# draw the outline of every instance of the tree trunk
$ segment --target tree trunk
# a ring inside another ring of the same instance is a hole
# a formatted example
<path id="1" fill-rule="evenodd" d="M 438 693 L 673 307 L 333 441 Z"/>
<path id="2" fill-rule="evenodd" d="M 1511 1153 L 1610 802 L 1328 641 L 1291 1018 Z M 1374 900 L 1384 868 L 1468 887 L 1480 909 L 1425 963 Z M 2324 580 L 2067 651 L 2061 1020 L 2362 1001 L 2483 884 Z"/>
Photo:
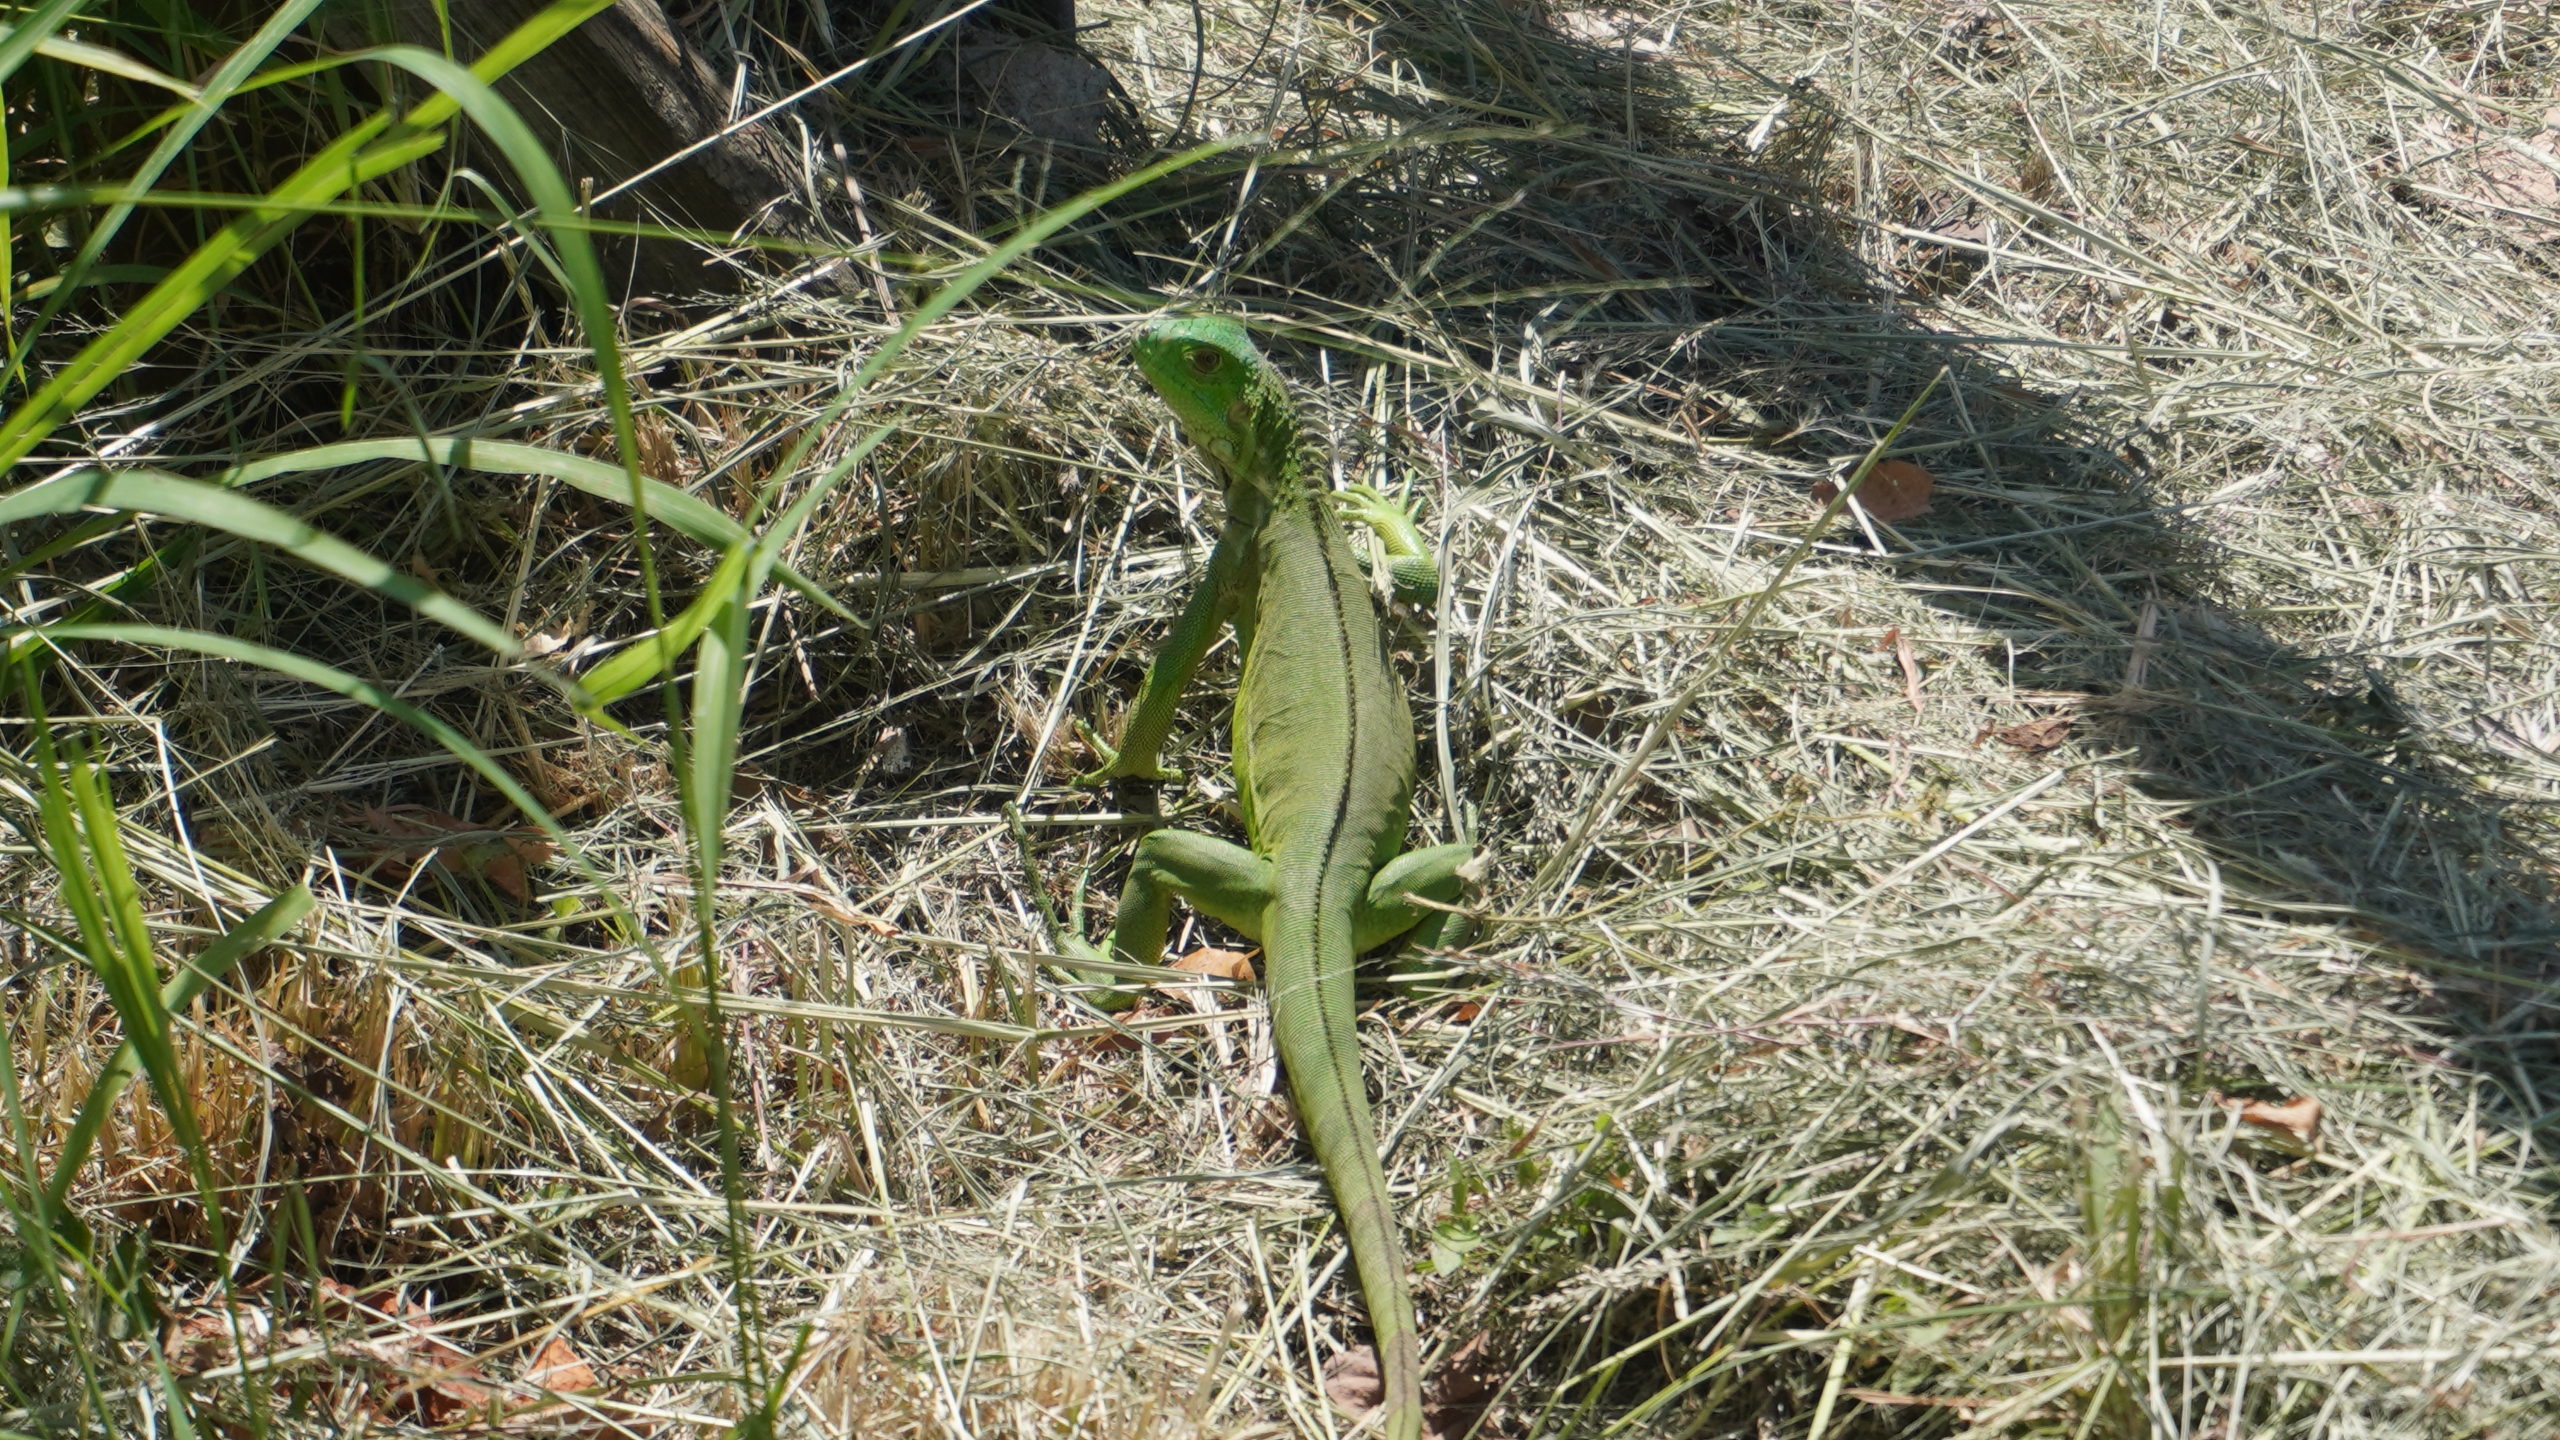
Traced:
<path id="1" fill-rule="evenodd" d="M 504 76 L 496 88 L 530 126 L 576 191 L 597 196 L 594 213 L 601 219 L 650 222 L 722 235 L 816 229 L 801 159 L 773 126 L 729 128 L 731 89 L 691 47 L 656 0 L 619 0 Z M 959 53 L 968 76 L 966 100 L 1033 133 L 1089 149 L 1099 142 L 1110 82 L 1098 64 L 1073 49 L 1074 0 L 997 0 Z M 450 21 L 450 52 L 468 64 L 545 5 L 543 0 L 375 0 L 375 14 L 389 37 L 443 52 L 448 47 L 438 10 Z M 704 265 L 696 242 L 597 237 L 617 290 L 674 297 L 733 287 L 741 272 L 731 265 Z M 813 0 L 853 19 L 881 0 Z M 478 145 L 491 174 L 510 173 L 489 147 Z"/>
<path id="2" fill-rule="evenodd" d="M 754 228 L 793 228 L 804 220 L 800 166 L 769 132 L 754 126 L 726 133 L 730 92 L 676 32 L 656 0 L 620 0 L 509 73 L 496 87 L 539 137 L 575 190 L 596 196 L 597 218 L 658 223 L 726 234 Z M 450 16 L 452 53 L 467 64 L 546 4 L 542 0 L 383 0 L 392 32 L 402 41 L 443 50 L 437 9 Z M 683 241 L 632 241 L 599 236 L 599 248 L 625 293 L 682 294 L 727 287 L 735 272 L 701 265 L 699 247 Z"/>

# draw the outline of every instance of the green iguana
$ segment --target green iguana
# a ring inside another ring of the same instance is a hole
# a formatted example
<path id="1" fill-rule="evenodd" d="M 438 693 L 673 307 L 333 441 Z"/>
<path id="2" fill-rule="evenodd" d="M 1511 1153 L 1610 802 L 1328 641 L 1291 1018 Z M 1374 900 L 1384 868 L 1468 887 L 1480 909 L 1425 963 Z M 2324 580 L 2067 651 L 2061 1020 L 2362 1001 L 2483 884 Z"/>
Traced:
<path id="1" fill-rule="evenodd" d="M 1078 783 L 1171 778 L 1157 763 L 1179 700 L 1223 622 L 1235 626 L 1243 670 L 1232 722 L 1233 765 L 1249 846 L 1173 829 L 1149 832 L 1138 845 L 1108 945 L 1108 959 L 1160 965 L 1174 895 L 1262 944 L 1269 1015 L 1302 1124 L 1338 1206 L 1376 1337 L 1387 1440 L 1418 1440 L 1422 1429 L 1420 1349 L 1404 1256 L 1361 1074 L 1353 991 L 1355 957 L 1410 931 L 1421 944 L 1436 944 L 1449 914 L 1411 900 L 1455 901 L 1472 850 L 1460 844 L 1403 852 L 1416 769 L 1416 738 L 1404 691 L 1387 660 L 1375 608 L 1340 521 L 1345 514 L 1375 529 L 1400 592 L 1426 596 L 1436 584 L 1431 560 L 1407 512 L 1374 490 L 1329 491 L 1322 467 L 1308 463 L 1297 413 L 1280 376 L 1232 319 L 1179 316 L 1154 322 L 1135 343 L 1136 362 L 1225 479 L 1226 521 L 1203 576 L 1154 662 L 1108 762 Z M 1060 953 L 1101 960 L 1106 953 L 1075 936 L 1053 936 Z"/>

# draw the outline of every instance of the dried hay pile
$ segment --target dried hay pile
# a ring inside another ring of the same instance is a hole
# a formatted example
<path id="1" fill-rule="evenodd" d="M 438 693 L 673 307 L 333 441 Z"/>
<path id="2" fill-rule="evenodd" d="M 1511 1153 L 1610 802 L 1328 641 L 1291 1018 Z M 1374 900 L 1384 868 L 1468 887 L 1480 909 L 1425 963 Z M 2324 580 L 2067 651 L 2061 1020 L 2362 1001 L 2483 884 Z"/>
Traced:
<path id="1" fill-rule="evenodd" d="M 787 595 L 762 611 L 715 928 L 730 1052 L 705 1046 L 632 936 L 438 753 L 320 692 L 230 669 L 101 662 L 93 682 L 132 715 L 133 845 L 175 924 L 315 867 L 319 917 L 192 1032 L 219 1169 L 241 1186 L 279 1381 L 224 1381 L 219 1344 L 182 1372 L 215 1412 L 313 1428 L 329 1410 L 461 1424 L 529 1373 L 575 1399 L 511 1426 L 928 1436 L 1340 1434 L 1322 1377 L 1361 1313 L 1248 992 L 1190 990 L 1118 1034 L 1028 959 L 1042 940 L 1001 806 L 1023 803 L 1047 874 L 1109 895 L 1131 830 L 1064 780 L 1087 761 L 1070 725 L 1126 698 L 1214 532 L 1216 495 L 1120 355 L 1124 323 L 1178 290 L 1264 320 L 1342 479 L 1413 487 L 1446 546 L 1442 613 L 1398 632 L 1424 734 L 1418 834 L 1486 846 L 1482 935 L 1363 1024 L 1431 1341 L 1453 1364 L 1441 1421 L 1485 1435 L 2544 1435 L 2560 1428 L 2560 1245 L 2551 1229 L 2553 805 L 2560 788 L 2560 504 L 2555 504 L 2554 18 L 2548 5 L 1725 4 L 1552 12 L 1489 0 L 1295 9 L 1211 3 L 1096 7 L 1088 40 L 1146 135 L 1269 134 L 1271 143 L 1117 204 L 918 343 L 815 456 L 896 426 L 789 556 L 865 615 L 857 628 Z M 553 806 L 686 983 L 704 979 L 677 795 L 661 747 L 578 726 L 551 697 L 299 572 L 261 579 L 278 642 L 341 656 L 468 729 Z M 411 471 L 304 478 L 291 500 L 571 654 L 644 625 L 626 517 L 583 495 Z M 895 323 L 865 279 L 784 289 L 715 322 L 633 337 L 651 470 L 741 514 L 783 446 Z M 1002 227 L 1110 168 L 1064 148 L 886 151 L 864 202 L 890 253 Z M 437 420 L 568 447 L 602 432 L 581 352 L 533 333 L 457 340 L 451 369 L 524 346 L 531 384 L 433 399 Z M 93 1223 L 195 1244 L 182 1169 L 138 1090 L 82 1200 Z M 106 1053 L 85 983 L 56 968 L 9 992 L 22 1088 L 70 1094 Z M 1167 814 L 1223 828 L 1225 653 L 1195 696 Z M 1824 502 L 1906 415 L 1893 494 L 1817 530 Z M 718 557 L 668 539 L 656 557 L 680 599 Z M 68 1378 L 1 1423 L 38 1430 L 84 1403 Z M 173 419 L 154 444 L 211 449 L 212 408 Z M 276 375 L 337 363 L 280 343 Z"/>

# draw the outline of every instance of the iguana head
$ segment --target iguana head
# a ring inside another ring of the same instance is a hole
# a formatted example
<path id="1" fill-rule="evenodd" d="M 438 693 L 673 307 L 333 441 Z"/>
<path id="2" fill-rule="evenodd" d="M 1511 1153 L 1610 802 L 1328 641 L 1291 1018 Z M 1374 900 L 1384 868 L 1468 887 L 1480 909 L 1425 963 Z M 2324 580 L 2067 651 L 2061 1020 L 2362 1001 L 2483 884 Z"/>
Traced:
<path id="1" fill-rule="evenodd" d="M 1141 333 L 1134 346 L 1137 364 L 1176 415 L 1189 439 L 1224 470 L 1231 490 L 1239 485 L 1269 490 L 1294 466 L 1299 424 L 1282 379 L 1255 347 L 1243 325 L 1225 316 L 1174 316 L 1156 320 Z"/>

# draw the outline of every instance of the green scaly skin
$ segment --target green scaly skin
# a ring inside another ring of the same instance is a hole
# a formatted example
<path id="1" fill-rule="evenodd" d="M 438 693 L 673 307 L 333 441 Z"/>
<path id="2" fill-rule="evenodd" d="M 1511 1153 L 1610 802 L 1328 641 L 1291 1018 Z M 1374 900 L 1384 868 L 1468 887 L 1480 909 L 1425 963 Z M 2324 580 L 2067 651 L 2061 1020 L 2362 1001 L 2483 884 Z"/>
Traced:
<path id="1" fill-rule="evenodd" d="M 1403 851 L 1416 768 L 1414 727 L 1402 687 L 1388 663 L 1375 608 L 1340 521 L 1346 516 L 1374 527 L 1400 595 L 1429 597 L 1437 575 L 1408 513 L 1372 489 L 1329 493 L 1320 467 L 1305 464 L 1299 419 L 1282 380 L 1233 320 L 1183 316 L 1154 323 L 1136 343 L 1136 360 L 1193 441 L 1224 473 L 1227 519 L 1203 577 L 1154 662 L 1109 762 L 1082 781 L 1166 778 L 1157 761 L 1182 693 L 1223 623 L 1234 625 L 1243 662 L 1231 747 L 1249 846 L 1170 829 L 1140 840 L 1107 949 L 1053 935 L 1060 953 L 1160 965 L 1174 896 L 1262 943 L 1270 1018 L 1301 1121 L 1341 1215 L 1372 1324 L 1384 1393 L 1384 1440 L 1418 1440 L 1422 1430 L 1420 1348 L 1407 1270 L 1360 1067 L 1352 983 L 1357 955 L 1407 933 L 1435 945 L 1449 914 L 1412 901 L 1455 902 L 1472 852 L 1460 844 Z M 1126 1005 L 1135 997 L 1124 985 L 1099 1003 Z"/>

